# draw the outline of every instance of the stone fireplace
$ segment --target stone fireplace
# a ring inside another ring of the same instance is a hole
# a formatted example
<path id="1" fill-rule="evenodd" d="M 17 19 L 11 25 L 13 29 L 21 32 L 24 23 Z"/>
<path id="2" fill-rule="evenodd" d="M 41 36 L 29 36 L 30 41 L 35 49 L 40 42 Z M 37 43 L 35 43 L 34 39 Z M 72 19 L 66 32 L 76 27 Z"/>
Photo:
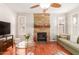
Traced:
<path id="1" fill-rule="evenodd" d="M 36 41 L 48 41 L 46 42 L 50 41 L 50 27 L 49 14 L 47 13 L 37 13 L 35 14 L 34 15 L 34 36 L 35 34 Z"/>

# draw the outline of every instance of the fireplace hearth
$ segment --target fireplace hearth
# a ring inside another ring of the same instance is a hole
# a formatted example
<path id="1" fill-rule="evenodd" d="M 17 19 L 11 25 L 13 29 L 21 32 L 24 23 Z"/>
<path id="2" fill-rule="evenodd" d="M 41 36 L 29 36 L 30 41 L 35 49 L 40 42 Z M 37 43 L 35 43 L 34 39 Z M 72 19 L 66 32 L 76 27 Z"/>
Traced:
<path id="1" fill-rule="evenodd" d="M 47 33 L 45 32 L 38 32 L 37 35 L 37 41 L 39 42 L 41 41 L 46 42 L 47 40 Z"/>

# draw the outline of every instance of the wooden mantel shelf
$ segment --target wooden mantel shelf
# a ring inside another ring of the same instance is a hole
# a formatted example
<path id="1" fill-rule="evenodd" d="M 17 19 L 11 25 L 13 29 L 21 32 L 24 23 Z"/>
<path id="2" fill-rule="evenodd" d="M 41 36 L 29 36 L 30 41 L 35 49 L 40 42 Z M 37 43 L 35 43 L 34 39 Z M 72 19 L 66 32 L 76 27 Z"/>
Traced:
<path id="1" fill-rule="evenodd" d="M 35 28 L 49 28 L 51 26 L 49 25 L 34 25 Z"/>

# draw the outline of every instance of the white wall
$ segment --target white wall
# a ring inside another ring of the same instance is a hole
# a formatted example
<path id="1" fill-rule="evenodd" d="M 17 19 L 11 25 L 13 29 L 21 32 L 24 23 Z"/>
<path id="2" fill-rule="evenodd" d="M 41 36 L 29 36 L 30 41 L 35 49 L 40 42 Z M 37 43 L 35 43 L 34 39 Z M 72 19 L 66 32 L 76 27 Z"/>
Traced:
<path id="1" fill-rule="evenodd" d="M 50 15 L 50 41 L 54 41 L 52 40 L 56 39 L 57 31 L 58 33 L 57 26 L 57 15 L 51 14 Z"/>
<path id="2" fill-rule="evenodd" d="M 75 44 L 77 41 L 77 39 L 79 35 L 79 7 L 77 8 L 76 8 L 71 11 L 67 13 L 67 22 L 68 26 L 67 24 L 68 30 L 68 34 L 70 34 L 70 41 L 74 42 Z M 74 26 L 72 18 L 73 14 L 74 15 L 77 14 L 78 14 L 78 18 L 76 28 L 72 27 Z M 74 29 L 75 29 L 75 30 L 74 31 Z"/>
<path id="3" fill-rule="evenodd" d="M 15 35 L 15 24 L 16 14 L 11 11 L 6 5 L 0 3 L 0 21 L 9 22 L 11 23 L 11 34 L 14 35 Z"/>

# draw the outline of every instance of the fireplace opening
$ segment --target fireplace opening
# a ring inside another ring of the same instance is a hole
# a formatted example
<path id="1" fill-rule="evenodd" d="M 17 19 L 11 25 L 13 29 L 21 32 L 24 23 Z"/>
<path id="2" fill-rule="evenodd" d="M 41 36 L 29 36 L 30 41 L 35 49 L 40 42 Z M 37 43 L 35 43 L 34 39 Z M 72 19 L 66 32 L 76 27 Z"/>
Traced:
<path id="1" fill-rule="evenodd" d="M 38 32 L 37 35 L 37 41 L 45 41 L 46 43 L 47 39 L 47 33 L 45 32 Z"/>

